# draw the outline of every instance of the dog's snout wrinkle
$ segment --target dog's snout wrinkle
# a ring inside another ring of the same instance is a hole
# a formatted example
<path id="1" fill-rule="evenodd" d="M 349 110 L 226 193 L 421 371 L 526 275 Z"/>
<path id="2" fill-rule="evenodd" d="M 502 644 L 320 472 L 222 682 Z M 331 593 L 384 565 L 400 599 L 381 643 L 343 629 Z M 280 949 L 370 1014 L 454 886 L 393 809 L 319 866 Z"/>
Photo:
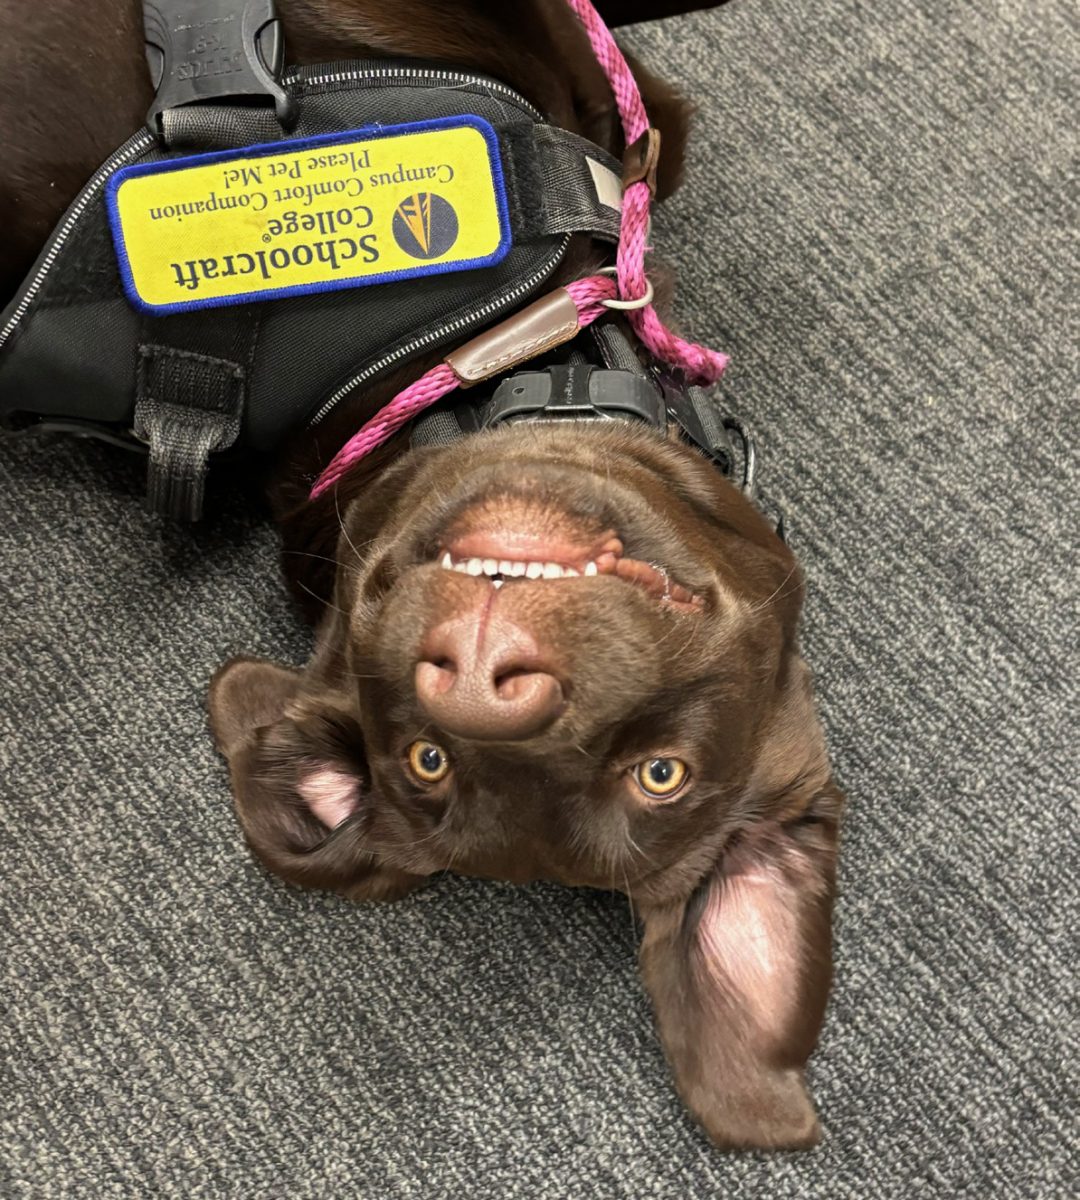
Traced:
<path id="1" fill-rule="evenodd" d="M 489 632 L 490 626 L 490 619 L 496 599 L 497 593 L 493 587 L 486 597 L 476 625 L 476 658 L 483 656 L 485 639 Z M 498 627 L 496 625 L 496 637 Z"/>

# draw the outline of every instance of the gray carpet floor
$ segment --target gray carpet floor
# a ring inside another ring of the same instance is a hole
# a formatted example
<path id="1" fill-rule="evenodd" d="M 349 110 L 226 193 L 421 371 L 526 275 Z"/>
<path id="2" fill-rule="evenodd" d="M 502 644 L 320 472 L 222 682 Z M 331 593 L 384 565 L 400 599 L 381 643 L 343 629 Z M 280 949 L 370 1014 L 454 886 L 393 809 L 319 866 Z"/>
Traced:
<path id="1" fill-rule="evenodd" d="M 1077 527 L 1076 88 L 1078 21 L 1071 0 L 739 1 L 722 10 L 627 31 L 628 43 L 700 104 L 689 185 L 656 222 L 656 242 L 680 269 L 682 324 L 735 356 L 725 392 L 759 434 L 767 489 L 787 510 L 810 583 L 805 635 L 840 776 L 850 795 L 837 920 L 838 982 L 812 1076 L 827 1135 L 811 1155 L 719 1155 L 694 1128 L 672 1092 L 635 971 L 636 934 L 625 903 L 614 896 L 446 879 L 394 907 L 360 907 L 279 886 L 244 852 L 202 713 L 206 679 L 224 657 L 245 650 L 300 663 L 310 646 L 276 578 L 274 533 L 239 500 L 202 530 L 163 529 L 141 512 L 139 467 L 119 452 L 67 442 L 0 445 L 0 842 L 0 1195 L 7 1197 L 555 1198 L 1063 1198 L 1077 1189 Z"/>

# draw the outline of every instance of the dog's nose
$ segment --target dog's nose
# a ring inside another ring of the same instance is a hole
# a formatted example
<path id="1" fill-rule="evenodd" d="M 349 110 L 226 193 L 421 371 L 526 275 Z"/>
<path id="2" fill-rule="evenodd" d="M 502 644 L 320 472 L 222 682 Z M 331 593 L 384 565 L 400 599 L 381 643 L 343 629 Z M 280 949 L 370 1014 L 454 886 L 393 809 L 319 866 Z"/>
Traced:
<path id="1" fill-rule="evenodd" d="M 478 740 L 522 740 L 542 732 L 558 717 L 565 705 L 564 690 L 530 634 L 515 623 L 488 610 L 450 618 L 425 636 L 415 674 L 416 695 L 422 708 L 445 732 Z"/>

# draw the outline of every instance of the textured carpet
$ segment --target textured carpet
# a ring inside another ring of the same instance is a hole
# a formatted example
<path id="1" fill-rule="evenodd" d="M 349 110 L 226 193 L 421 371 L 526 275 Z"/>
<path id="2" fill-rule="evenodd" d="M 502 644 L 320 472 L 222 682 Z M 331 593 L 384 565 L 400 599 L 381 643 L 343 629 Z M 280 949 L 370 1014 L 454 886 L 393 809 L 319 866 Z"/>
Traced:
<path id="1" fill-rule="evenodd" d="M 1077 334 L 1074 182 L 1077 24 L 1070 0 L 741 1 L 724 10 L 628 31 L 629 44 L 701 105 L 689 185 L 656 222 L 656 240 L 680 268 L 683 324 L 735 355 L 726 393 L 759 434 L 768 491 L 786 507 L 811 584 L 804 632 L 840 776 L 850 794 L 837 922 L 838 980 L 812 1077 L 827 1133 L 811 1156 L 719 1155 L 689 1123 L 671 1089 L 635 972 L 635 932 L 624 901 L 547 886 L 520 889 L 449 878 L 395 906 L 362 908 L 285 888 L 261 873 L 243 849 L 202 714 L 207 676 L 226 655 L 245 650 L 300 663 L 309 647 L 277 581 L 273 532 L 239 501 L 203 531 L 163 530 L 141 513 L 139 466 L 116 451 L 59 442 L 0 446 L 0 728 L 2 879 L 0 890 L 0 1196 L 560 1199 L 1059 1197 L 1077 1194 L 1077 732 Z"/>

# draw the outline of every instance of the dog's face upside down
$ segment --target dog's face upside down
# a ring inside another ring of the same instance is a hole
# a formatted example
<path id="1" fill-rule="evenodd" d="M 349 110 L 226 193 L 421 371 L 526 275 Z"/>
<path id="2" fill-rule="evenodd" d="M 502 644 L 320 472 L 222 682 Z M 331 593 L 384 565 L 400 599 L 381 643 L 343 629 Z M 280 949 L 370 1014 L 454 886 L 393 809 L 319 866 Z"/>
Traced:
<path id="1" fill-rule="evenodd" d="M 817 1124 L 801 1076 L 822 1019 L 829 978 L 830 914 L 839 808 L 795 633 L 802 588 L 794 559 L 749 501 L 694 450 L 615 422 L 587 428 L 517 426 L 401 456 L 342 513 L 334 589 L 311 663 L 303 673 L 242 659 L 220 671 L 210 693 L 213 728 L 230 762 L 239 815 L 254 852 L 274 871 L 299 884 L 337 890 L 354 898 L 394 898 L 442 869 L 513 881 L 540 879 L 626 891 L 645 923 L 641 965 L 682 1095 L 709 1133 L 724 1146 L 805 1146 L 817 1139 Z"/>
<path id="2" fill-rule="evenodd" d="M 356 899 L 393 899 L 442 869 L 518 881 L 538 878 L 625 891 L 645 924 L 640 963 L 680 1094 L 720 1146 L 805 1147 L 819 1135 L 802 1072 L 821 1025 L 830 976 L 830 919 L 841 796 L 833 783 L 795 634 L 802 587 L 793 558 L 752 505 L 693 450 L 614 422 L 570 429 L 515 426 L 445 448 L 408 452 L 401 437 L 344 480 L 337 494 L 307 503 L 309 480 L 338 445 L 434 360 L 419 360 L 333 412 L 315 436 L 301 431 L 287 449 L 273 492 L 294 585 L 321 597 L 316 655 L 303 672 L 241 659 L 220 670 L 210 694 L 213 731 L 230 764 L 238 811 L 251 847 L 272 870 L 300 885 L 333 889 Z M 10 295 L 61 213 L 100 161 L 141 123 L 149 100 L 138 5 L 69 0 L 31 7 L 0 0 L 24 34 L 0 47 L 0 118 L 5 118 L 5 176 L 0 182 L 0 289 Z M 386 55 L 459 63 L 504 78 L 560 124 L 622 153 L 609 86 L 562 0 L 465 0 L 452 6 L 421 0 L 279 0 L 291 57 L 301 63 Z M 659 193 L 670 191 L 680 173 L 686 109 L 670 89 L 636 69 L 651 117 L 664 133 Z M 700 0 L 608 0 L 604 13 L 629 19 L 702 6 Z M 552 287 L 597 265 L 592 247 L 576 238 Z M 65 88 L 41 88 L 63 60 Z"/>

